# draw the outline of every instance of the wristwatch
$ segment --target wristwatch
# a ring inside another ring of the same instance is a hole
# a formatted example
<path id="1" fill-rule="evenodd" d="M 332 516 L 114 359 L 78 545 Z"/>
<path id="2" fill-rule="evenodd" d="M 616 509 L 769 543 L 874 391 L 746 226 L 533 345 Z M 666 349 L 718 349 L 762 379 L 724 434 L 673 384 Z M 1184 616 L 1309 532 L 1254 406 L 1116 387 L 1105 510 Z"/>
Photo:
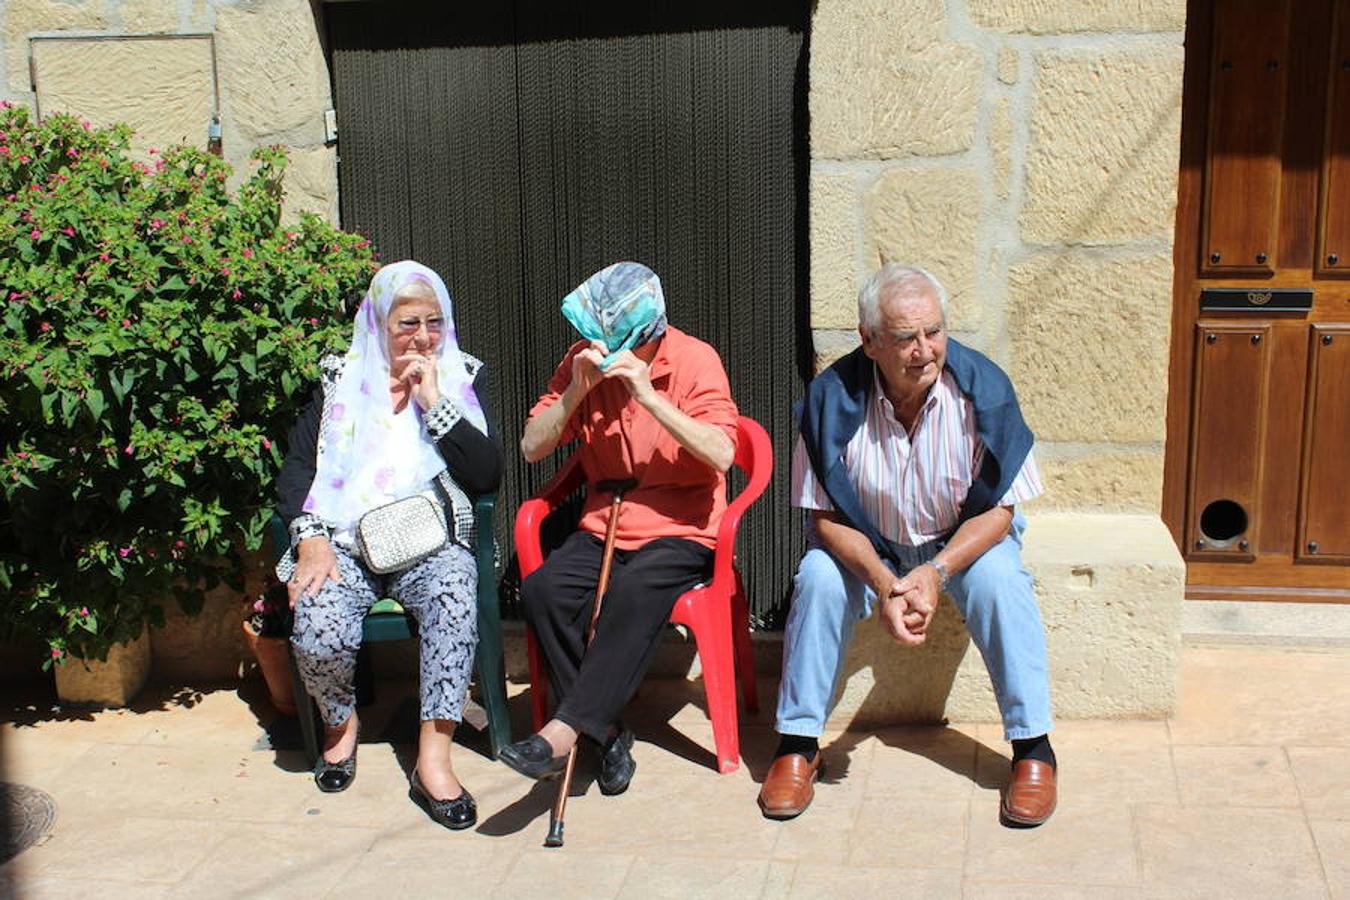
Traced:
<path id="1" fill-rule="evenodd" d="M 935 570 L 938 574 L 939 578 L 939 584 L 941 589 L 946 589 L 949 579 L 949 574 L 946 564 L 935 558 L 928 562 Z"/>

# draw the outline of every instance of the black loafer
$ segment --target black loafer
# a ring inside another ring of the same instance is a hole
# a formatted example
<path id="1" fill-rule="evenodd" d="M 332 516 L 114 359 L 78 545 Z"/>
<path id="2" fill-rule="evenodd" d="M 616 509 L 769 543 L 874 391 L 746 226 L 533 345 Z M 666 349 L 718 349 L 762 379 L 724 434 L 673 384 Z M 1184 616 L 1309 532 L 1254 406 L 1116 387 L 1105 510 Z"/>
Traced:
<path id="1" fill-rule="evenodd" d="M 528 777 L 539 779 L 558 775 L 566 765 L 567 755 L 553 756 L 551 747 L 545 738 L 536 733 L 520 741 L 515 742 L 503 748 L 499 755 L 500 760 L 517 772 Z"/>
<path id="2" fill-rule="evenodd" d="M 321 757 L 316 761 L 313 771 L 314 779 L 321 792 L 334 793 L 346 790 L 354 780 L 356 772 L 356 749 L 354 748 L 350 756 L 338 762 L 330 762 Z"/>
<path id="3" fill-rule="evenodd" d="M 602 753 L 600 773 L 597 782 L 602 793 L 606 795 L 620 794 L 627 789 L 636 770 L 636 762 L 630 753 L 634 740 L 633 731 L 623 727 L 605 746 Z"/>
<path id="4" fill-rule="evenodd" d="M 466 788 L 462 788 L 460 796 L 445 801 L 432 797 L 421 783 L 415 768 L 410 780 L 410 797 L 418 805 L 423 808 L 434 822 L 452 830 L 461 830 L 474 826 L 477 821 L 477 812 L 475 800 Z"/>

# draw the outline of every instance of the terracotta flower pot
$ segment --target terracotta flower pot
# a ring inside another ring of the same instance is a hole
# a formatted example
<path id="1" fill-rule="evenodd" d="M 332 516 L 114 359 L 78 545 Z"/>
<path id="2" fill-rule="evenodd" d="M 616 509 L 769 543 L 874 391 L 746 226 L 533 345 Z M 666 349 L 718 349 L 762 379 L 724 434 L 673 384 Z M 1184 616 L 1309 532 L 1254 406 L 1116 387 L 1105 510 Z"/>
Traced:
<path id="1" fill-rule="evenodd" d="M 243 627 L 245 638 L 262 672 L 272 704 L 283 715 L 297 715 L 297 709 L 294 697 L 288 659 L 289 653 L 288 642 L 286 638 L 267 637 L 256 634 L 250 626 L 249 622 L 245 621 Z"/>

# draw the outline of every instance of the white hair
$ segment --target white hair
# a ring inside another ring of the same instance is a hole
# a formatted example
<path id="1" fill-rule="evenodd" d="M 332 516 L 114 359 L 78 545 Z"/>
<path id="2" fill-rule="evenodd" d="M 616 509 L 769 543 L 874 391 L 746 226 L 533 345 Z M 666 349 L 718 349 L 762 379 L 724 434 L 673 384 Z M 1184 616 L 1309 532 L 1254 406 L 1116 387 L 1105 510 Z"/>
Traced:
<path id="1" fill-rule="evenodd" d="M 860 326 L 871 335 L 881 327 L 880 300 L 892 288 L 901 288 L 907 293 L 917 293 L 925 287 L 932 291 L 939 303 L 944 323 L 947 315 L 948 297 L 946 289 L 935 275 L 920 267 L 903 265 L 893 262 L 886 262 L 868 279 L 858 294 L 858 315 Z"/>

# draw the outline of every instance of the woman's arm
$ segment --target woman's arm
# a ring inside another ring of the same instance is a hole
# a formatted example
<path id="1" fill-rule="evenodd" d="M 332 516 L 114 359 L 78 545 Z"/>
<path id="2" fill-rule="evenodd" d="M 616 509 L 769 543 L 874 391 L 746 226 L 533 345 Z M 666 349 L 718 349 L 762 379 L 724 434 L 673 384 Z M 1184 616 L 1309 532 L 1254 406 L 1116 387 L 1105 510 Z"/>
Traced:
<path id="1" fill-rule="evenodd" d="M 309 493 L 317 467 L 317 444 L 324 400 L 323 390 L 320 385 L 315 390 L 311 401 L 301 412 L 289 434 L 287 454 L 277 479 L 278 513 L 286 524 L 296 553 L 297 563 L 295 572 L 287 586 L 290 605 L 294 607 L 296 603 L 318 591 L 326 579 L 341 583 L 336 557 L 328 535 L 328 528 L 318 518 L 303 511 L 303 504 Z"/>
<path id="2" fill-rule="evenodd" d="M 303 514 L 303 504 L 309 492 L 316 472 L 318 435 L 324 399 L 322 387 L 316 386 L 310 401 L 301 411 L 288 436 L 287 453 L 276 481 L 276 489 L 278 501 L 277 512 L 287 525 Z"/>
<path id="3" fill-rule="evenodd" d="M 451 403 L 448 410 L 444 409 L 445 397 L 427 416 L 428 433 L 435 442 L 454 480 L 470 495 L 477 496 L 495 491 L 500 485 L 503 465 L 500 437 L 490 399 L 486 364 L 479 368 L 474 381 L 474 388 L 489 429 L 486 434 L 480 431 Z"/>

